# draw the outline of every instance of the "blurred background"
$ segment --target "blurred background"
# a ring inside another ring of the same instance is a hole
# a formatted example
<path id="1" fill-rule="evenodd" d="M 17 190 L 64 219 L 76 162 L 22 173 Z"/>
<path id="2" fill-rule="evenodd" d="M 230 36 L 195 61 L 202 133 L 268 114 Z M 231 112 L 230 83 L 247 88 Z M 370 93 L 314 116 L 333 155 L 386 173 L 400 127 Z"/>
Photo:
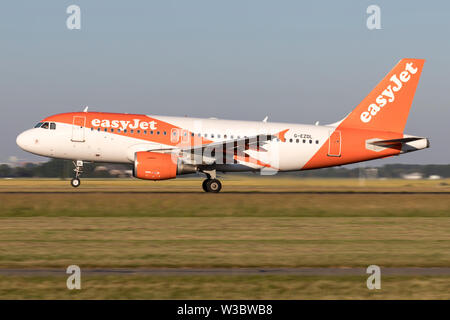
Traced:
<path id="1" fill-rule="evenodd" d="M 174 1 L 59 0 L 35 1 L 2 1 L 0 13 L 0 271 L 0 299 L 450 299 L 450 192 L 449 103 L 450 1 L 330 1 L 208 0 Z M 431 138 L 431 149 L 350 166 L 281 174 L 275 177 L 219 175 L 225 185 L 221 194 L 203 193 L 199 177 L 188 176 L 174 180 L 154 182 L 130 179 L 131 166 L 99 163 L 85 165 L 83 184 L 75 190 L 64 179 L 73 175 L 71 162 L 34 156 L 17 148 L 16 136 L 48 115 L 79 110 L 118 112 L 250 120 L 304 123 L 331 123 L 341 119 L 354 108 L 401 58 L 426 58 L 425 64 L 405 133 Z M 82 290 L 67 290 L 65 269 L 72 264 L 82 268 Z M 382 290 L 368 290 L 366 268 L 371 265 L 382 267 Z M 381 30 L 367 29 L 368 5 L 378 5 L 381 11 Z M 69 30 L 66 26 L 70 4 L 81 8 L 81 30 Z"/>
<path id="2" fill-rule="evenodd" d="M 44 162 L 48 160 L 21 151 L 15 144 L 16 135 L 50 114 L 81 110 L 87 105 L 94 111 L 121 112 L 252 120 L 260 120 L 269 115 L 269 121 L 304 123 L 332 123 L 342 118 L 357 105 L 402 57 L 423 58 L 427 60 L 419 85 L 406 129 L 407 133 L 430 137 L 431 149 L 395 158 L 372 161 L 371 166 L 400 162 L 408 164 L 449 164 L 450 151 L 447 145 L 449 109 L 448 85 L 450 43 L 448 39 L 450 2 L 442 1 L 425 2 L 421 1 L 315 1 L 307 3 L 298 1 L 238 0 L 222 1 L 195 0 L 191 1 L 48 1 L 42 2 L 18 0 L 3 3 L 0 13 L 0 36 L 2 40 L 0 55 L 0 105 L 3 122 L 0 128 L 0 163 L 22 166 L 29 162 Z M 66 27 L 67 7 L 73 3 L 81 7 L 81 30 L 70 30 Z M 368 30 L 366 8 L 373 3 L 381 8 L 381 30 Z"/>

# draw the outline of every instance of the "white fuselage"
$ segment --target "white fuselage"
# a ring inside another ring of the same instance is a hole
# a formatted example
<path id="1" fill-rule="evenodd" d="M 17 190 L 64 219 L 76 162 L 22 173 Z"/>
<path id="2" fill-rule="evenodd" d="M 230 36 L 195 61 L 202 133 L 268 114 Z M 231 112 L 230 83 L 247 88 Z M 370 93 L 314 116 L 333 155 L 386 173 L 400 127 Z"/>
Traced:
<path id="1" fill-rule="evenodd" d="M 246 151 L 249 155 L 258 159 L 281 171 L 300 170 L 304 165 L 320 148 L 328 139 L 330 135 L 336 128 L 335 126 L 323 126 L 245 121 L 157 116 L 148 116 L 184 129 L 197 137 L 199 135 L 213 142 L 226 141 L 263 134 L 270 134 L 288 129 L 284 137 L 286 142 L 276 139 L 268 142 L 265 148 L 268 152 Z M 145 136 L 133 134 L 119 135 L 107 128 L 83 128 L 83 141 L 73 141 L 73 124 L 56 122 L 56 130 L 38 128 L 30 129 L 17 138 L 18 144 L 27 151 L 43 156 L 66 159 L 118 163 L 133 163 L 135 152 L 174 148 L 174 146 L 155 141 L 147 141 L 149 134 Z M 259 166 L 250 164 L 243 165 L 228 165 L 223 168 L 232 171 L 253 170 Z M 166 131 L 166 135 L 171 133 Z"/>

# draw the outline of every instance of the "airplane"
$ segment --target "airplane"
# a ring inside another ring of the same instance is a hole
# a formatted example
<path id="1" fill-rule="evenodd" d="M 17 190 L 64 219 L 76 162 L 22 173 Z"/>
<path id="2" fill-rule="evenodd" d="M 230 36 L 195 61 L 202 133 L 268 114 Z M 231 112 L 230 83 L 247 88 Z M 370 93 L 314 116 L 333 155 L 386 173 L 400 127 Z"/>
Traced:
<path id="1" fill-rule="evenodd" d="M 239 172 L 252 171 L 270 175 L 278 172 L 306 170 L 336 166 L 389 157 L 424 149 L 431 145 L 428 138 L 404 134 L 404 129 L 425 60 L 421 59 L 402 59 L 362 101 L 359 105 L 342 120 L 328 125 L 316 125 L 268 122 L 267 117 L 262 121 L 244 121 L 163 116 L 121 113 L 91 112 L 86 108 L 81 112 L 61 113 L 44 118 L 33 128 L 19 134 L 16 141 L 19 147 L 31 153 L 47 157 L 74 160 L 74 178 L 70 181 L 73 187 L 79 187 L 84 162 L 126 163 L 133 164 L 133 176 L 140 179 L 153 180 L 173 179 L 180 175 L 192 173 L 201 173 L 207 175 L 201 186 L 205 192 L 218 193 L 223 186 L 217 178 L 217 172 Z"/>

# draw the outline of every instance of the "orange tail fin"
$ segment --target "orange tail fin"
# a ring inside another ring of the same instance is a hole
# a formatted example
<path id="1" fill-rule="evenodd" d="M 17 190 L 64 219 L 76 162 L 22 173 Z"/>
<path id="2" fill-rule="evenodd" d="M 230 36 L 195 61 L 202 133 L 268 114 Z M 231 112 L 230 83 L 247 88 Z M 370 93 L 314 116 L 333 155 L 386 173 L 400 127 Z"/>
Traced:
<path id="1" fill-rule="evenodd" d="M 341 127 L 386 131 L 399 133 L 403 133 L 415 92 L 422 70 L 425 60 L 421 59 L 402 59 L 369 94 L 340 124 Z"/>

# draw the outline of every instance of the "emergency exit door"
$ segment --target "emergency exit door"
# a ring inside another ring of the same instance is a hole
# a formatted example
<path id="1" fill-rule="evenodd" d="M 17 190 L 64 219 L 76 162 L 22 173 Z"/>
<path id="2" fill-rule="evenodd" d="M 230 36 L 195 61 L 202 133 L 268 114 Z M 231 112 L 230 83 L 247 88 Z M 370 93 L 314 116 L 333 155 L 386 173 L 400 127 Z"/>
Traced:
<path id="1" fill-rule="evenodd" d="M 329 143 L 328 156 L 335 157 L 340 157 L 341 155 L 341 147 L 342 143 L 341 132 L 337 130 L 336 130 L 329 133 Z"/>
<path id="2" fill-rule="evenodd" d="M 73 117 L 72 136 L 71 141 L 78 142 L 84 142 L 85 140 L 85 126 L 86 118 L 81 116 L 75 116 Z"/>

